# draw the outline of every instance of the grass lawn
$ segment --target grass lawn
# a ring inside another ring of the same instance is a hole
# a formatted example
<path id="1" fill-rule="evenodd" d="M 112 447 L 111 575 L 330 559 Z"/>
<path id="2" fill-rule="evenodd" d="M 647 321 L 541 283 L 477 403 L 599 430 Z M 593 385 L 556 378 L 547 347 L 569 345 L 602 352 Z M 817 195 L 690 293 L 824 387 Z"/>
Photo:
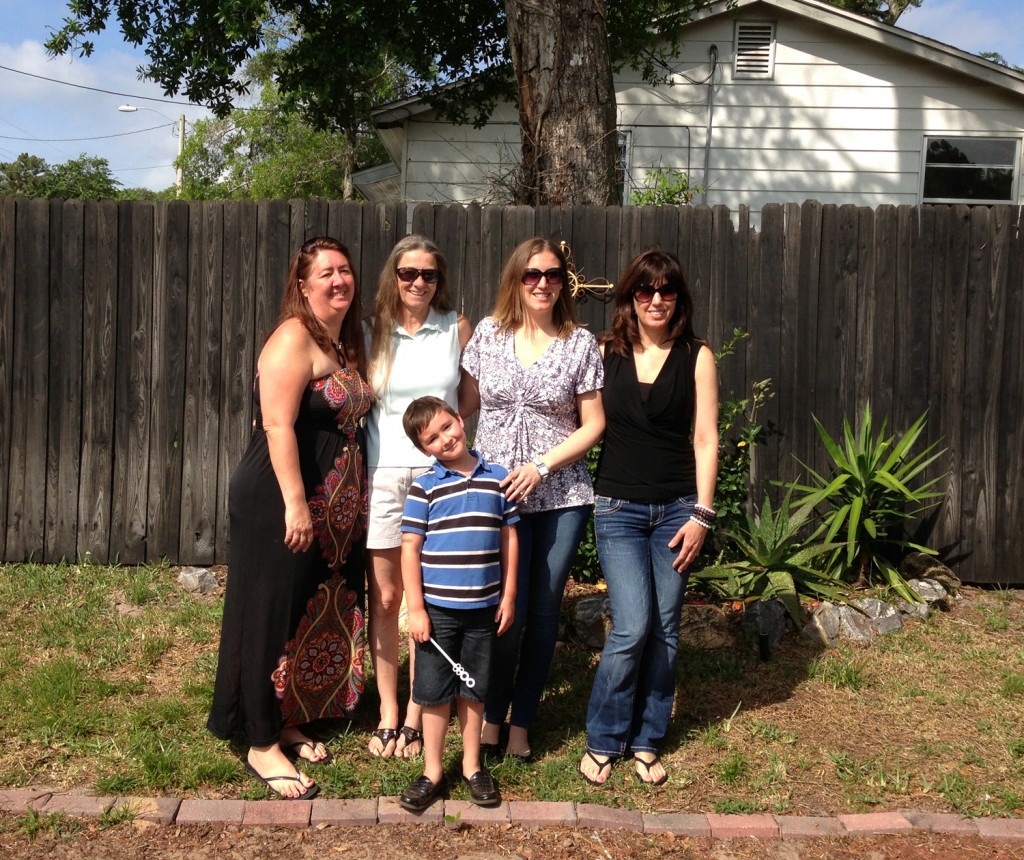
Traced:
<path id="1" fill-rule="evenodd" d="M 634 780 L 632 762 L 618 762 L 607 785 L 591 789 L 575 772 L 585 744 L 584 717 L 597 655 L 573 642 L 560 647 L 538 723 L 531 735 L 536 762 L 503 761 L 492 768 L 506 799 L 586 801 L 656 811 L 834 814 L 892 808 L 994 815 L 1024 813 L 1024 595 L 1015 591 L 966 588 L 952 609 L 863 648 L 821 650 L 792 633 L 764 664 L 753 646 L 724 651 L 682 651 L 679 661 L 677 711 L 663 756 L 671 780 L 653 791 Z M 261 798 L 268 793 L 243 772 L 240 753 L 206 733 L 205 718 L 212 692 L 222 595 L 189 595 L 176 585 L 177 568 L 23 564 L 0 566 L 0 787 L 47 786 L 99 794 Z M 356 720 L 321 726 L 336 756 L 331 765 L 311 770 L 327 798 L 396 795 L 420 772 L 418 761 L 377 760 L 365 753 L 366 736 L 377 720 L 372 680 Z M 449 771 L 457 775 L 458 736 L 453 729 L 449 739 Z M 565 605 L 588 591 L 575 586 Z"/>

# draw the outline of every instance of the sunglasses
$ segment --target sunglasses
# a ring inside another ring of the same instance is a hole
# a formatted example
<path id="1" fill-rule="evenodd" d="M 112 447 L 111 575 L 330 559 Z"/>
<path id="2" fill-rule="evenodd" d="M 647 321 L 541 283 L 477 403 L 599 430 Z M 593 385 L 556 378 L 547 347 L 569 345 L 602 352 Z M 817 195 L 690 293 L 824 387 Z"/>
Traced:
<path id="1" fill-rule="evenodd" d="M 523 272 L 522 279 L 522 283 L 528 286 L 538 285 L 542 277 L 543 277 L 549 285 L 554 285 L 561 284 L 563 279 L 563 271 L 559 268 L 552 268 L 542 271 L 538 269 L 528 268 Z"/>
<path id="2" fill-rule="evenodd" d="M 632 295 L 635 300 L 640 303 L 645 304 L 652 301 L 656 293 L 661 295 L 662 299 L 666 301 L 674 300 L 677 296 L 678 290 L 676 286 L 667 284 L 657 287 L 647 284 L 642 284 L 632 287 Z"/>
<path id="3" fill-rule="evenodd" d="M 404 283 L 413 283 L 419 276 L 427 284 L 437 283 L 439 274 L 437 269 L 420 269 L 413 267 L 401 267 L 396 270 L 397 278 Z"/>

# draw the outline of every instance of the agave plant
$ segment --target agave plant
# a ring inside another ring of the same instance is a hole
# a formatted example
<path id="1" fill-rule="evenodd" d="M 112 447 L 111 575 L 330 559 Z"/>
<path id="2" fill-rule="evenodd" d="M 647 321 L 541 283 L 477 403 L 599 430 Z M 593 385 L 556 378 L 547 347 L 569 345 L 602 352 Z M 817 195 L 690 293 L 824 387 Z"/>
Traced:
<path id="1" fill-rule="evenodd" d="M 724 531 L 741 557 L 735 561 L 719 562 L 694 573 L 693 578 L 721 596 L 731 599 L 781 600 L 796 623 L 803 621 L 802 598 L 825 599 L 836 602 L 844 601 L 847 588 L 834 575 L 816 565 L 816 560 L 836 550 L 839 544 L 810 542 L 805 536 L 815 505 L 812 500 L 791 512 L 789 495 L 785 497 L 774 511 L 770 499 L 766 493 L 759 512 L 745 514 Z"/>
<path id="2" fill-rule="evenodd" d="M 921 600 L 899 573 L 891 559 L 896 550 L 915 550 L 935 556 L 935 550 L 912 542 L 904 536 L 904 523 L 937 504 L 945 494 L 936 488 L 946 475 L 924 480 L 924 473 L 944 452 L 933 443 L 917 454 L 911 454 L 923 432 L 927 413 L 922 414 L 900 438 L 887 434 L 887 421 L 883 422 L 877 434 L 873 432 L 871 408 L 866 404 L 858 433 L 854 434 L 848 420 L 844 418 L 842 446 L 833 439 L 815 416 L 814 423 L 832 462 L 831 474 L 821 475 L 804 464 L 811 483 L 785 485 L 802 494 L 800 502 L 826 506 L 821 528 L 824 542 L 841 541 L 841 547 L 833 553 L 830 567 L 854 582 L 869 582 L 879 578 L 910 602 Z"/>

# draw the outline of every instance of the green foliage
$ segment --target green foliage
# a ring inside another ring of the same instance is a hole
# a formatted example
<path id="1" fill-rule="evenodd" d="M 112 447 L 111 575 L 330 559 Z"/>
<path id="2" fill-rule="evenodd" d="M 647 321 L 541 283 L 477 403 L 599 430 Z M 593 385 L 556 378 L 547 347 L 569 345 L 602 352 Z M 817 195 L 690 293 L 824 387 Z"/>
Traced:
<path id="1" fill-rule="evenodd" d="M 723 532 L 742 522 L 748 509 L 751 478 L 751 461 L 755 445 L 764 443 L 769 430 L 758 421 L 758 414 L 773 396 L 770 378 L 753 383 L 750 396 L 722 401 L 719 408 L 719 466 L 715 497 L 718 531 Z M 734 327 L 732 335 L 716 354 L 716 364 L 735 354 L 738 344 L 750 336 L 749 332 Z M 731 557 L 731 551 L 726 548 L 726 557 Z"/>
<path id="2" fill-rule="evenodd" d="M 711 591 L 729 599 L 781 600 L 796 623 L 804 622 L 801 598 L 825 599 L 838 602 L 845 599 L 845 590 L 834 576 L 818 568 L 815 562 L 818 558 L 835 550 L 838 544 L 808 542 L 805 537 L 806 527 L 813 513 L 814 503 L 810 501 L 791 513 L 789 496 L 785 497 L 777 509 L 773 510 L 770 499 L 766 493 L 759 513 L 747 514 L 730 528 L 727 535 L 741 556 L 738 560 L 713 564 L 693 574 L 696 580 L 708 587 Z"/>
<path id="3" fill-rule="evenodd" d="M 577 582 L 598 582 L 602 577 L 594 528 L 594 518 L 592 514 L 588 520 L 584 535 L 579 546 L 571 571 L 571 575 Z M 601 443 L 597 443 L 586 455 L 585 461 L 592 481 L 595 476 L 601 450 Z"/>
<path id="4" fill-rule="evenodd" d="M 648 205 L 679 205 L 691 203 L 695 197 L 706 190 L 701 186 L 692 184 L 686 171 L 676 168 L 659 168 L 650 168 L 645 172 L 643 182 L 629 194 L 632 204 L 639 206 Z"/>
<path id="5" fill-rule="evenodd" d="M 864 16 L 873 18 L 893 26 L 907 8 L 920 6 L 923 0 L 827 0 L 833 5 Z"/>
<path id="6" fill-rule="evenodd" d="M 286 107 L 275 84 L 267 80 L 261 91 L 258 109 L 235 109 L 226 117 L 201 120 L 194 123 L 183 152 L 184 196 L 189 199 L 279 199 L 323 197 L 329 199 L 347 199 L 352 197 L 351 175 L 354 169 L 384 160 L 385 156 L 378 139 L 364 130 L 357 132 L 351 141 L 347 132 L 320 130 L 304 121 L 301 114 Z"/>
<path id="7" fill-rule="evenodd" d="M 810 484 L 793 483 L 786 485 L 801 494 L 800 503 L 821 504 L 826 508 L 821 528 L 825 542 L 842 541 L 842 546 L 833 555 L 830 566 L 852 582 L 868 582 L 878 578 L 908 601 L 920 600 L 895 567 L 891 557 L 896 550 L 914 550 L 934 555 L 936 551 L 912 542 L 903 536 L 903 526 L 920 513 L 939 503 L 944 494 L 935 489 L 944 476 L 923 481 L 923 473 L 945 452 L 934 443 L 915 455 L 911 453 L 922 436 L 926 420 L 926 413 L 919 417 L 900 438 L 887 434 L 887 421 L 874 433 L 870 404 L 866 404 L 856 436 L 844 417 L 842 445 L 835 441 L 815 416 L 814 423 L 832 462 L 830 474 L 822 475 L 805 465 Z"/>
<path id="8" fill-rule="evenodd" d="M 41 198 L 80 199 L 119 199 L 120 183 L 112 176 L 107 159 L 83 154 L 60 164 L 50 165 L 39 157 L 23 153 L 14 162 L 0 163 L 0 196 L 14 196 L 18 195 Z"/>

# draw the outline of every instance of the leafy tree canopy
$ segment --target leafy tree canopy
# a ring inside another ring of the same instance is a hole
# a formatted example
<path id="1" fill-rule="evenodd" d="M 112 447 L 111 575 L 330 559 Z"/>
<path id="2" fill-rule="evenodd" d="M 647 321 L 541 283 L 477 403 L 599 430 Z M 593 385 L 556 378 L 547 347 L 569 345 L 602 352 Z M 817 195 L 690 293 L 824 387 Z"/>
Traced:
<path id="1" fill-rule="evenodd" d="M 11 196 L 20 195 L 43 198 L 82 199 L 115 199 L 119 197 L 120 183 L 112 176 L 107 159 L 83 154 L 66 162 L 51 166 L 39 157 L 23 153 L 13 162 L 0 163 L 0 196 Z"/>
<path id="2" fill-rule="evenodd" d="M 316 129 L 304 122 L 297 113 L 283 108 L 283 101 L 275 84 L 268 82 L 262 89 L 259 107 L 254 110 L 234 109 L 225 117 L 196 121 L 186 141 L 183 156 L 184 196 L 188 199 L 270 198 L 275 199 L 321 197 L 340 200 L 351 192 L 347 187 L 351 166 L 359 167 L 380 163 L 386 157 L 376 135 L 362 134 L 357 137 L 355 152 L 350 152 L 348 141 L 343 133 Z"/>
<path id="3" fill-rule="evenodd" d="M 148 63 L 139 73 L 159 83 L 168 95 L 179 93 L 225 117 L 238 97 L 248 93 L 250 82 L 236 73 L 258 51 L 271 51 L 283 106 L 302 110 L 307 120 L 321 128 L 346 128 L 368 116 L 370 108 L 402 94 L 426 94 L 453 119 L 482 124 L 499 97 L 514 98 L 507 39 L 504 0 L 336 0 L 193 0 L 187 4 L 162 0 L 70 0 L 69 15 L 47 42 L 49 52 L 90 54 L 94 47 L 90 38 L 115 20 L 127 41 L 144 49 Z M 710 0 L 607 0 L 607 26 L 613 63 L 630 65 L 655 78 L 660 62 L 672 53 L 674 35 L 695 11 L 710 4 Z M 380 93 L 379 86 L 395 90 L 386 80 L 388 69 L 401 68 L 405 91 Z"/>
<path id="4" fill-rule="evenodd" d="M 908 8 L 921 6 L 922 0 L 826 0 L 831 4 L 858 14 L 873 18 L 888 24 L 893 25 Z"/>

